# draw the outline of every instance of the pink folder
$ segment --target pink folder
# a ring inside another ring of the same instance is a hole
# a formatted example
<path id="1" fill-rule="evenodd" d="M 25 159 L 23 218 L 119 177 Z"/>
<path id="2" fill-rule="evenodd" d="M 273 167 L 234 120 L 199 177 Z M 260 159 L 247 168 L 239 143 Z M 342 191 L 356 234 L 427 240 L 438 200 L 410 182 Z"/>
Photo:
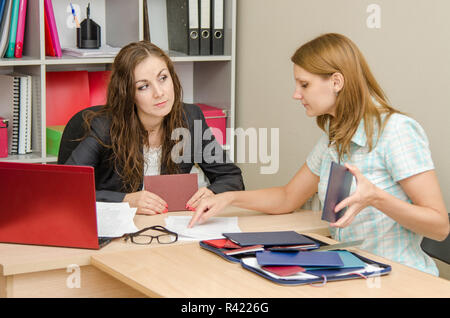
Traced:
<path id="1" fill-rule="evenodd" d="M 5 118 L 1 117 L 0 118 L 0 158 L 8 157 L 8 137 L 7 132 L 8 122 Z"/>
<path id="2" fill-rule="evenodd" d="M 51 39 L 54 46 L 55 53 L 57 57 L 61 57 L 62 53 L 58 35 L 52 4 L 52 0 L 44 0 L 44 4 L 45 14 L 47 14 L 47 19 L 49 26 Z"/>
<path id="3" fill-rule="evenodd" d="M 168 212 L 177 211 L 186 211 L 186 205 L 190 198 L 195 194 L 198 189 L 198 174 L 174 174 L 172 175 L 167 175 L 145 176 L 144 178 L 145 190 L 156 194 L 162 198 L 168 205 Z"/>
<path id="4" fill-rule="evenodd" d="M 15 52 L 15 56 L 16 58 L 20 58 L 22 57 L 23 47 L 23 41 L 25 28 L 26 16 L 27 4 L 27 0 L 20 0 L 19 11 L 17 28 L 16 39 Z"/>

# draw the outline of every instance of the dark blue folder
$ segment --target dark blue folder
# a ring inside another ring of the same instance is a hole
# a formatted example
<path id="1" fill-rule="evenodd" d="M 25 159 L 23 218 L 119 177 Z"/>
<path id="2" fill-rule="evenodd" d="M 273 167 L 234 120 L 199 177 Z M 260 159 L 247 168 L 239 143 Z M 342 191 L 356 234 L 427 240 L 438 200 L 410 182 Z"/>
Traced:
<path id="1" fill-rule="evenodd" d="M 334 212 L 335 206 L 339 203 L 344 199 L 349 196 L 349 194 L 353 178 L 353 176 L 346 167 L 338 164 L 334 162 L 331 163 L 330 171 L 324 205 L 322 216 L 322 220 L 334 223 L 338 220 L 345 214 L 346 208 L 344 208 L 337 213 Z"/>

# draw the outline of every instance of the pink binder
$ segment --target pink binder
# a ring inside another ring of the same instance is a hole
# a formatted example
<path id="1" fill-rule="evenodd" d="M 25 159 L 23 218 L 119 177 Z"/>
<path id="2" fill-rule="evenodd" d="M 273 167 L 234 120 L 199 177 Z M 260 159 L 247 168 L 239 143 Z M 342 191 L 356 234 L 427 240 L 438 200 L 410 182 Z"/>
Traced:
<path id="1" fill-rule="evenodd" d="M 25 28 L 26 16 L 27 4 L 27 0 L 20 0 L 19 11 L 17 28 L 16 39 L 15 52 L 15 56 L 16 58 L 20 58 L 22 57 L 23 47 L 23 41 Z"/>
<path id="2" fill-rule="evenodd" d="M 44 0 L 44 5 L 45 13 L 47 16 L 47 18 L 50 30 L 50 34 L 52 42 L 54 46 L 56 57 L 61 57 L 62 53 L 58 35 L 52 4 L 52 0 Z"/>

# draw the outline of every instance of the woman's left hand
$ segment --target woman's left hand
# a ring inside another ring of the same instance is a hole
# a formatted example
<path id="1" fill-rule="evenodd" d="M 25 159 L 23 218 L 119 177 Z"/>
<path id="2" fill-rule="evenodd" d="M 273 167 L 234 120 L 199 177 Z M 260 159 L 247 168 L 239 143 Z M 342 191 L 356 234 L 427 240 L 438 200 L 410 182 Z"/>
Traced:
<path id="1" fill-rule="evenodd" d="M 379 189 L 373 184 L 361 173 L 357 167 L 346 164 L 345 165 L 353 175 L 356 179 L 356 189 L 354 193 L 340 202 L 340 203 L 336 205 L 335 210 L 336 213 L 347 206 L 347 210 L 343 216 L 336 222 L 329 225 L 331 226 L 341 228 L 343 228 L 351 224 L 356 215 L 362 210 L 368 206 L 373 206 L 376 200 L 378 191 Z"/>
<path id="2" fill-rule="evenodd" d="M 199 188 L 197 192 L 193 195 L 187 203 L 186 208 L 187 209 L 192 211 L 196 211 L 195 210 L 200 203 L 202 199 L 214 195 L 214 193 L 212 191 L 205 187 L 201 187 L 203 188 Z"/>

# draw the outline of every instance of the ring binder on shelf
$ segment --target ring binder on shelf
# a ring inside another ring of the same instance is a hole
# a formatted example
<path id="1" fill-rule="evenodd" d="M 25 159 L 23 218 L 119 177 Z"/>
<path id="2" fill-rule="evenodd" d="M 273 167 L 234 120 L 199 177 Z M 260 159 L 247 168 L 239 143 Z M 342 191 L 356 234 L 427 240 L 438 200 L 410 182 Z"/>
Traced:
<path id="1" fill-rule="evenodd" d="M 200 55 L 200 42 L 199 19 L 199 13 L 198 0 L 189 0 L 189 50 L 188 55 Z"/>
<path id="2" fill-rule="evenodd" d="M 169 50 L 175 51 L 189 55 L 199 55 L 200 47 L 199 22 L 199 15 L 198 0 L 172 0 L 166 2 Z"/>
<path id="3" fill-rule="evenodd" d="M 212 47 L 211 52 L 212 50 L 212 55 L 224 55 L 224 0 L 212 0 L 212 16 L 211 14 L 212 20 L 212 41 L 211 45 Z"/>
<path id="4" fill-rule="evenodd" d="M 200 55 L 211 55 L 211 0 L 200 0 L 200 35 L 201 33 L 200 42 Z"/>

